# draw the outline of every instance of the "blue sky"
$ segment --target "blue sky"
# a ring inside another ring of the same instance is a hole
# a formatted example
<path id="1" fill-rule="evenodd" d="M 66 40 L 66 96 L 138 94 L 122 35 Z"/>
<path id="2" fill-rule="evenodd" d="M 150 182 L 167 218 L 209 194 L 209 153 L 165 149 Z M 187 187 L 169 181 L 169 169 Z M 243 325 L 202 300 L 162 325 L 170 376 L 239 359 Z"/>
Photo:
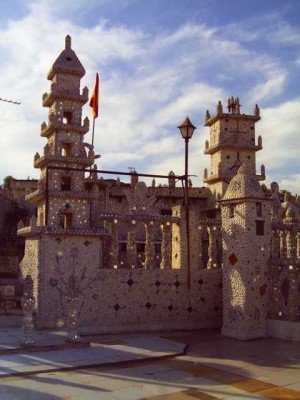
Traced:
<path id="1" fill-rule="evenodd" d="M 52 64 L 64 47 L 64 39 L 67 34 L 72 35 L 72 46 L 87 71 L 81 83 L 92 91 L 96 71 L 100 73 L 100 115 L 96 123 L 96 151 L 102 155 L 97 167 L 104 169 L 125 170 L 134 165 L 139 172 L 167 173 L 171 170 L 178 174 L 183 173 L 184 159 L 184 144 L 176 128 L 188 114 L 198 128 L 190 144 L 190 173 L 198 176 L 193 183 L 202 186 L 203 168 L 210 168 L 210 158 L 203 154 L 204 142 L 209 136 L 209 130 L 203 126 L 205 110 L 214 113 L 218 99 L 225 103 L 228 96 L 239 96 L 243 112 L 250 115 L 256 102 L 260 105 L 262 119 L 257 125 L 257 133 L 263 137 L 263 150 L 257 154 L 257 172 L 262 162 L 266 165 L 267 185 L 275 179 L 284 188 L 300 193 L 299 129 L 300 99 L 299 71 L 300 67 L 300 0 L 227 1 L 223 0 L 63 0 L 59 2 L 52 0 L 0 0 L 0 97 L 19 100 L 23 103 L 19 107 L 0 102 L 1 155 L 0 160 L 0 180 L 9 173 L 17 178 L 39 177 L 39 171 L 31 167 L 35 151 L 41 153 L 46 141 L 40 135 L 40 125 L 48 116 L 41 103 L 41 95 L 50 88 L 45 76 Z M 90 109 L 86 106 L 83 114 L 91 117 Z"/>

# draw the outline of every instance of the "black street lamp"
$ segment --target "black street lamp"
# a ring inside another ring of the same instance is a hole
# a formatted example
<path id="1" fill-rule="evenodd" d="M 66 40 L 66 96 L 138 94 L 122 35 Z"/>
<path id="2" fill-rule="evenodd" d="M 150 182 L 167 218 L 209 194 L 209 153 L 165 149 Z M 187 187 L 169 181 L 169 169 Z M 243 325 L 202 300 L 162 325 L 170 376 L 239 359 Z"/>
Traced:
<path id="1" fill-rule="evenodd" d="M 185 141 L 185 173 L 184 178 L 185 176 L 184 183 L 185 181 L 184 190 L 184 195 L 186 211 L 186 229 L 187 239 L 186 237 L 187 245 L 187 286 L 190 290 L 190 240 L 189 217 L 189 201 L 188 190 L 189 186 L 188 175 L 188 145 L 189 141 L 192 137 L 195 129 L 197 129 L 191 122 L 188 117 L 184 121 L 178 128 L 180 130 L 182 137 Z"/>

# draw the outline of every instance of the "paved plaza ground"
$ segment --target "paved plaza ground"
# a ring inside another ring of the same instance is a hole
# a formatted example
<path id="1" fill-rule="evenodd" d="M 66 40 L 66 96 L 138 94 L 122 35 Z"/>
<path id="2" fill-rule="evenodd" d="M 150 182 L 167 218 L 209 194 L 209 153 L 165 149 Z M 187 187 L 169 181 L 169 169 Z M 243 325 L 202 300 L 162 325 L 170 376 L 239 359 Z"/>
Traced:
<path id="1" fill-rule="evenodd" d="M 1 328 L 0 333 L 0 400 L 7 400 L 72 400 L 114 400 L 118 399 L 129 400 L 191 400 L 195 399 L 210 400 L 217 399 L 238 400 L 257 399 L 300 400 L 300 343 L 269 338 L 247 341 L 241 341 L 223 337 L 218 330 L 206 330 L 187 332 L 173 332 L 107 335 L 84 337 L 77 346 L 65 344 L 65 334 L 61 332 L 37 332 L 35 348 L 28 350 L 20 349 L 20 330 L 13 328 Z"/>

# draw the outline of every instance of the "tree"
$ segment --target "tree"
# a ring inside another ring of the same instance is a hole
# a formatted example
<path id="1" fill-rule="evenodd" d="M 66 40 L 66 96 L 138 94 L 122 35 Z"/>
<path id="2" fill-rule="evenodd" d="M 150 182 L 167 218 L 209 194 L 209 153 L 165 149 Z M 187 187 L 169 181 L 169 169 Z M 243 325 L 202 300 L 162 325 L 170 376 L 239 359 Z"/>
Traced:
<path id="1" fill-rule="evenodd" d="M 11 188 L 10 186 L 11 182 L 14 178 L 10 175 L 6 176 L 3 180 L 3 188 L 9 189 Z"/>

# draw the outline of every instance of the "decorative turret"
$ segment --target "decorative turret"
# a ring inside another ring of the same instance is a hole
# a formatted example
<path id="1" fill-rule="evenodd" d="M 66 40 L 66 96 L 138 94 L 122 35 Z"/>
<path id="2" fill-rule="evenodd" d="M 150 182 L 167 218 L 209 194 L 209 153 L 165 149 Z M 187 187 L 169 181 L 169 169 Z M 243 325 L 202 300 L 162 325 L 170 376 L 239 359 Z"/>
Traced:
<path id="1" fill-rule="evenodd" d="M 232 179 L 223 198 L 220 202 L 222 219 L 223 259 L 223 326 L 222 333 L 227 336 L 243 339 L 250 339 L 267 335 L 268 287 L 267 282 L 268 262 L 270 254 L 271 232 L 271 223 L 270 214 L 272 201 L 266 197 L 255 175 L 251 174 L 246 166 L 242 165 Z"/>
<path id="2" fill-rule="evenodd" d="M 221 101 L 218 102 L 216 115 L 210 116 L 209 111 L 206 111 L 205 120 L 205 126 L 210 126 L 210 140 L 205 142 L 205 149 L 204 154 L 211 154 L 211 172 L 204 181 L 215 195 L 217 199 L 219 193 L 223 196 L 230 181 L 236 173 L 241 164 L 245 164 L 252 174 L 256 174 L 256 170 L 255 153 L 262 148 L 262 141 L 260 135 L 257 144 L 255 142 L 255 123 L 260 119 L 258 106 L 256 105 L 253 115 L 240 114 L 240 98 L 231 96 L 227 102 L 228 113 L 224 113 Z M 266 176 L 262 175 L 257 175 L 257 179 L 264 180 Z"/>

